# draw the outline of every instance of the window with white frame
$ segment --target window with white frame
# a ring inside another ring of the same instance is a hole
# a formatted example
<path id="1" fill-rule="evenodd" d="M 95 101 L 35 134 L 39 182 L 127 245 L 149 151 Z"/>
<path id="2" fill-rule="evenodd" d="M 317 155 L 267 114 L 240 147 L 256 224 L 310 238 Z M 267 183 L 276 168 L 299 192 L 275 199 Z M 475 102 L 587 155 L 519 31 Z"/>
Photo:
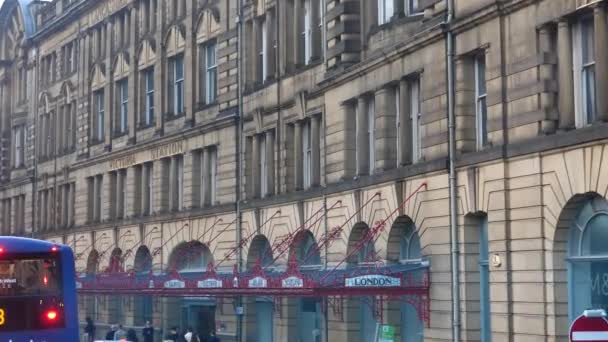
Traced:
<path id="1" fill-rule="evenodd" d="M 576 113 L 575 120 L 577 127 L 583 127 L 592 123 L 596 117 L 596 99 L 595 78 L 594 19 L 590 15 L 579 20 L 573 27 L 573 40 L 574 46 L 573 50 L 574 72 Z"/>
<path id="2" fill-rule="evenodd" d="M 302 34 L 304 43 L 304 64 L 309 64 L 312 57 L 312 49 L 313 45 L 312 38 L 313 19 L 314 14 L 312 12 L 312 1 L 316 0 L 304 0 L 304 25 Z"/>
<path id="3" fill-rule="evenodd" d="M 484 54 L 480 54 L 474 57 L 475 87 L 475 106 L 476 138 L 477 151 L 483 149 L 487 144 L 488 139 L 487 124 L 487 96 L 485 72 L 486 71 L 485 56 Z"/>
<path id="4" fill-rule="evenodd" d="M 261 19 L 259 24 L 261 29 L 261 45 L 259 51 L 259 60 L 260 64 L 259 66 L 261 74 L 261 82 L 266 81 L 268 76 L 268 50 L 267 52 L 268 33 L 267 22 L 265 18 Z"/>
<path id="5" fill-rule="evenodd" d="M 378 4 L 378 16 L 377 21 L 378 19 L 378 25 L 382 25 L 388 23 L 391 19 L 394 13 L 394 9 L 393 4 L 394 4 L 394 0 L 377 0 Z"/>
<path id="6" fill-rule="evenodd" d="M 410 116 L 412 133 L 411 137 L 412 141 L 412 162 L 418 162 L 421 158 L 422 143 L 421 134 L 421 114 L 420 91 L 420 77 L 410 80 L 410 112 Z"/>
<path id="7" fill-rule="evenodd" d="M 154 121 L 155 110 L 154 99 L 155 90 L 154 75 L 154 67 L 151 67 L 143 71 L 143 80 L 145 88 L 145 96 L 143 125 L 147 126 L 151 125 Z"/>
<path id="8" fill-rule="evenodd" d="M 302 123 L 302 153 L 303 179 L 303 187 L 306 189 L 310 188 L 312 184 L 312 139 L 311 120 L 307 120 Z"/>
<path id="9" fill-rule="evenodd" d="M 98 141 L 103 141 L 105 134 L 104 126 L 105 124 L 105 101 L 104 90 L 99 90 L 94 93 L 96 113 L 95 118 L 95 134 L 94 138 Z"/>
<path id="10" fill-rule="evenodd" d="M 14 127 L 14 167 L 17 168 L 24 166 L 25 160 L 25 125 L 19 125 Z"/>
<path id="11" fill-rule="evenodd" d="M 126 78 L 117 82 L 117 95 L 119 101 L 118 106 L 118 113 L 119 115 L 116 130 L 117 133 L 126 133 L 128 126 L 128 100 L 129 102 L 128 93 L 128 81 Z"/>
<path id="12" fill-rule="evenodd" d="M 367 102 L 367 125 L 368 129 L 367 133 L 367 137 L 369 156 L 368 164 L 370 169 L 368 171 L 370 175 L 374 173 L 375 167 L 375 102 L 374 98 L 370 96 Z"/>
<path id="13" fill-rule="evenodd" d="M 413 15 L 421 14 L 422 12 L 419 7 L 419 0 L 405 0 L 405 7 L 406 15 L 412 16 Z"/>
<path id="14" fill-rule="evenodd" d="M 204 95 L 205 103 L 208 104 L 214 103 L 216 99 L 217 89 L 217 69 L 216 46 L 216 41 L 210 41 L 203 45 L 203 52 L 205 60 L 204 65 L 204 70 L 205 74 L 204 83 L 205 94 Z"/>
<path id="15" fill-rule="evenodd" d="M 260 183 L 260 197 L 264 197 L 268 192 L 268 182 L 267 184 L 268 176 L 267 162 L 266 145 L 266 138 L 265 134 L 261 134 L 258 136 L 259 142 L 258 146 L 259 150 L 259 166 L 260 173 L 259 171 L 260 177 L 259 181 Z"/>
<path id="16" fill-rule="evenodd" d="M 173 115 L 178 115 L 184 112 L 184 72 L 183 55 L 180 54 L 169 59 L 169 63 L 173 82 L 169 85 L 170 97 L 171 104 L 170 109 Z"/>

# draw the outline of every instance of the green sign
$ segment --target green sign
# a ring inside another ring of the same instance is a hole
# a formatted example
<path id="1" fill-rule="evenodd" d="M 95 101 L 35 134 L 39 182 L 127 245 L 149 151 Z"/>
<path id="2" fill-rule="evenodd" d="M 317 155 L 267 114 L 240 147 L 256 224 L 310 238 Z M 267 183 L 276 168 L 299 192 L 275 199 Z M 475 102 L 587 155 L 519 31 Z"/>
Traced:
<path id="1" fill-rule="evenodd" d="M 389 325 L 381 325 L 379 328 L 379 335 L 378 342 L 395 342 L 394 337 L 395 339 L 395 329 L 393 326 Z"/>

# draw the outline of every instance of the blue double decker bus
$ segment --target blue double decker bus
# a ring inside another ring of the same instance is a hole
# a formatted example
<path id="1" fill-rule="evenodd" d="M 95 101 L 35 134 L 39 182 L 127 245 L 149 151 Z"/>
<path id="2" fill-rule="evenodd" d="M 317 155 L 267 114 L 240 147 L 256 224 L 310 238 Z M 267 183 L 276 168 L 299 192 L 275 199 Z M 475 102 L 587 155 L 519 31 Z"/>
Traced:
<path id="1" fill-rule="evenodd" d="M 74 260 L 73 253 L 69 247 L 38 240 L 1 236 L 0 241 L 0 341 L 7 342 L 35 342 L 78 341 L 78 326 Z"/>

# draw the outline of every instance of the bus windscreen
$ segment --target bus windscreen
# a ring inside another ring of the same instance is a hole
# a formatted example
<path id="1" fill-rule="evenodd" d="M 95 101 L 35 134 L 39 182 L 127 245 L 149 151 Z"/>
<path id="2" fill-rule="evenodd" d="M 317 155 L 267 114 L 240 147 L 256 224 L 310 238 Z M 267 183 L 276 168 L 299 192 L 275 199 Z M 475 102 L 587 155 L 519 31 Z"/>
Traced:
<path id="1" fill-rule="evenodd" d="M 54 257 L 22 257 L 24 258 L 0 259 L 0 302 L 3 297 L 58 295 L 61 291 L 61 274 L 59 264 L 59 260 Z"/>
<path id="2" fill-rule="evenodd" d="M 58 257 L 53 255 L 31 255 L 28 256 L 4 257 L 0 259 L 0 333 L 10 331 L 43 330 L 64 327 L 65 323 L 60 264 Z"/>

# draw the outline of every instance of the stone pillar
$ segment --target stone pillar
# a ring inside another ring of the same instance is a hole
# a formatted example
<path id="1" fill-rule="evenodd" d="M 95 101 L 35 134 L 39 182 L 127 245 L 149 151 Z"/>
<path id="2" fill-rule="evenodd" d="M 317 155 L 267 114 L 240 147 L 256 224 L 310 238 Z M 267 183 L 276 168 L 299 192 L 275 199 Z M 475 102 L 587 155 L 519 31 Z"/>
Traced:
<path id="1" fill-rule="evenodd" d="M 260 181 L 260 146 L 259 148 L 260 142 L 260 135 L 254 135 L 252 141 L 252 186 L 251 191 L 252 197 L 256 197 L 260 195 L 261 186 Z"/>
<path id="2" fill-rule="evenodd" d="M 277 38 L 276 33 L 276 25 L 275 20 L 274 9 L 266 10 L 266 16 L 267 38 L 266 44 L 267 58 L 268 63 L 267 68 L 267 74 L 269 79 L 276 79 L 276 54 L 275 43 Z"/>
<path id="3" fill-rule="evenodd" d="M 343 178 L 351 178 L 355 175 L 357 170 L 356 155 L 357 152 L 356 147 L 356 134 L 357 136 L 356 127 L 357 129 L 356 120 L 356 102 L 350 101 L 352 102 L 346 102 L 341 104 L 341 112 L 342 116 L 341 121 L 344 125 L 343 134 L 343 144 L 342 148 L 343 152 L 343 158 L 342 162 L 344 173 Z"/>
<path id="4" fill-rule="evenodd" d="M 275 169 L 275 151 L 274 144 L 275 146 L 274 131 L 270 130 L 266 132 L 266 139 L 265 143 L 266 153 L 266 167 L 267 173 L 266 177 L 267 185 L 267 193 L 261 195 L 270 195 L 274 194 L 275 187 L 274 183 Z"/>
<path id="5" fill-rule="evenodd" d="M 608 75 L 608 46 L 606 43 L 608 40 L 608 31 L 606 16 L 606 9 L 602 2 L 594 6 L 594 30 L 595 66 L 596 100 L 597 114 L 596 121 L 608 121 L 608 78 L 605 76 Z"/>
<path id="6" fill-rule="evenodd" d="M 293 52 L 294 60 L 296 67 L 300 65 L 304 64 L 304 54 L 303 47 L 301 43 L 301 36 L 302 32 L 300 32 L 302 27 L 303 14 L 302 7 L 303 5 L 302 0 L 294 0 L 293 16 L 293 20 L 291 24 L 294 25 L 293 36 Z M 291 23 L 288 20 L 288 25 Z"/>
<path id="7" fill-rule="evenodd" d="M 312 154 L 311 177 L 311 185 L 316 186 L 320 185 L 320 139 L 321 141 L 320 128 L 321 116 L 319 115 L 311 118 L 311 144 Z"/>
<path id="8" fill-rule="evenodd" d="M 356 120 L 356 149 L 357 171 L 357 175 L 365 175 L 369 173 L 369 150 L 368 131 L 367 108 L 367 100 L 364 96 L 360 96 L 357 101 Z"/>
<path id="9" fill-rule="evenodd" d="M 181 8 L 181 14 L 185 10 L 187 15 L 185 22 L 185 41 L 184 64 L 184 72 L 197 70 L 196 55 L 196 33 L 193 27 L 195 9 L 192 7 L 194 3 L 190 0 L 186 0 L 186 8 Z M 199 77 L 199 72 L 192 72 L 190 77 L 184 77 L 184 110 L 186 114 L 186 120 L 185 125 L 189 127 L 194 126 L 195 120 L 195 105 L 197 100 L 195 95 L 196 93 L 195 79 Z"/>
<path id="10" fill-rule="evenodd" d="M 299 121 L 295 123 L 294 132 L 294 167 L 295 189 L 299 190 L 303 188 L 303 157 L 302 134 L 302 122 Z"/>
<path id="11" fill-rule="evenodd" d="M 177 206 L 178 198 L 178 190 L 176 185 L 177 181 L 177 162 L 176 158 L 172 157 L 171 156 L 169 164 L 169 179 L 168 177 L 169 183 L 169 207 L 170 211 L 177 209 L 178 205 Z"/>
<path id="12" fill-rule="evenodd" d="M 202 183 L 203 181 L 202 187 L 201 206 L 207 206 L 211 204 L 211 200 L 210 195 L 211 195 L 210 188 L 211 184 L 210 179 L 211 173 L 210 164 L 210 156 L 209 149 L 205 148 L 202 152 L 202 168 L 201 172 L 202 176 Z"/>
<path id="13" fill-rule="evenodd" d="M 155 112 L 156 128 L 157 132 L 162 134 L 164 125 L 165 113 L 164 103 L 165 103 L 164 97 L 166 96 L 166 85 L 164 81 L 166 78 L 166 73 L 164 60 L 166 54 L 164 49 L 160 49 L 156 48 L 156 56 L 154 70 L 154 84 L 155 88 L 154 99 Z M 161 5 L 157 6 L 155 26 L 155 38 L 156 42 L 163 42 L 162 30 L 164 21 L 164 8 L 166 7 Z"/>
<path id="14" fill-rule="evenodd" d="M 68 227 L 72 227 L 74 225 L 75 211 L 74 204 L 75 206 L 75 183 L 70 183 L 68 186 L 68 199 L 67 208 L 68 206 L 67 213 L 67 223 Z"/>
<path id="15" fill-rule="evenodd" d="M 561 19 L 558 24 L 558 68 L 559 90 L 558 102 L 559 120 L 559 126 L 560 130 L 568 130 L 574 128 L 575 124 L 575 111 L 574 96 L 573 73 L 572 37 L 570 25 L 567 19 Z"/>
<path id="16" fill-rule="evenodd" d="M 139 108 L 137 99 L 140 98 L 138 91 L 139 85 L 138 66 L 135 58 L 131 58 L 130 65 L 128 89 L 129 94 L 128 111 L 128 121 L 129 143 L 135 143 L 136 139 L 137 123 L 138 112 Z M 130 9 L 130 13 L 127 17 L 129 21 L 126 26 L 130 25 L 129 35 L 130 33 L 129 42 L 129 46 L 130 56 L 136 56 L 137 50 L 136 42 L 138 23 L 137 7 L 134 4 Z"/>
<path id="17" fill-rule="evenodd" d="M 399 85 L 399 109 L 398 113 L 399 117 L 398 137 L 399 150 L 398 157 L 398 166 L 410 164 L 412 161 L 412 127 L 411 112 L 410 85 L 408 81 L 404 79 L 401 79 Z"/>
<path id="18" fill-rule="evenodd" d="M 112 124 L 115 108 L 113 105 L 113 101 L 114 95 L 112 91 L 113 87 L 113 70 L 111 56 L 113 36 L 111 33 L 113 25 L 112 21 L 108 19 L 106 26 L 107 30 L 106 37 L 106 83 L 104 93 L 105 125 L 105 146 L 106 150 L 110 150 L 114 128 Z"/>
<path id="19" fill-rule="evenodd" d="M 396 89 L 395 86 L 391 85 L 382 88 L 376 91 L 375 97 L 376 119 L 375 117 L 376 129 L 376 137 L 379 147 L 376 160 L 376 167 L 381 170 L 387 170 L 396 167 L 396 147 L 397 143 L 396 134 L 396 112 L 397 110 L 395 93 Z"/>

